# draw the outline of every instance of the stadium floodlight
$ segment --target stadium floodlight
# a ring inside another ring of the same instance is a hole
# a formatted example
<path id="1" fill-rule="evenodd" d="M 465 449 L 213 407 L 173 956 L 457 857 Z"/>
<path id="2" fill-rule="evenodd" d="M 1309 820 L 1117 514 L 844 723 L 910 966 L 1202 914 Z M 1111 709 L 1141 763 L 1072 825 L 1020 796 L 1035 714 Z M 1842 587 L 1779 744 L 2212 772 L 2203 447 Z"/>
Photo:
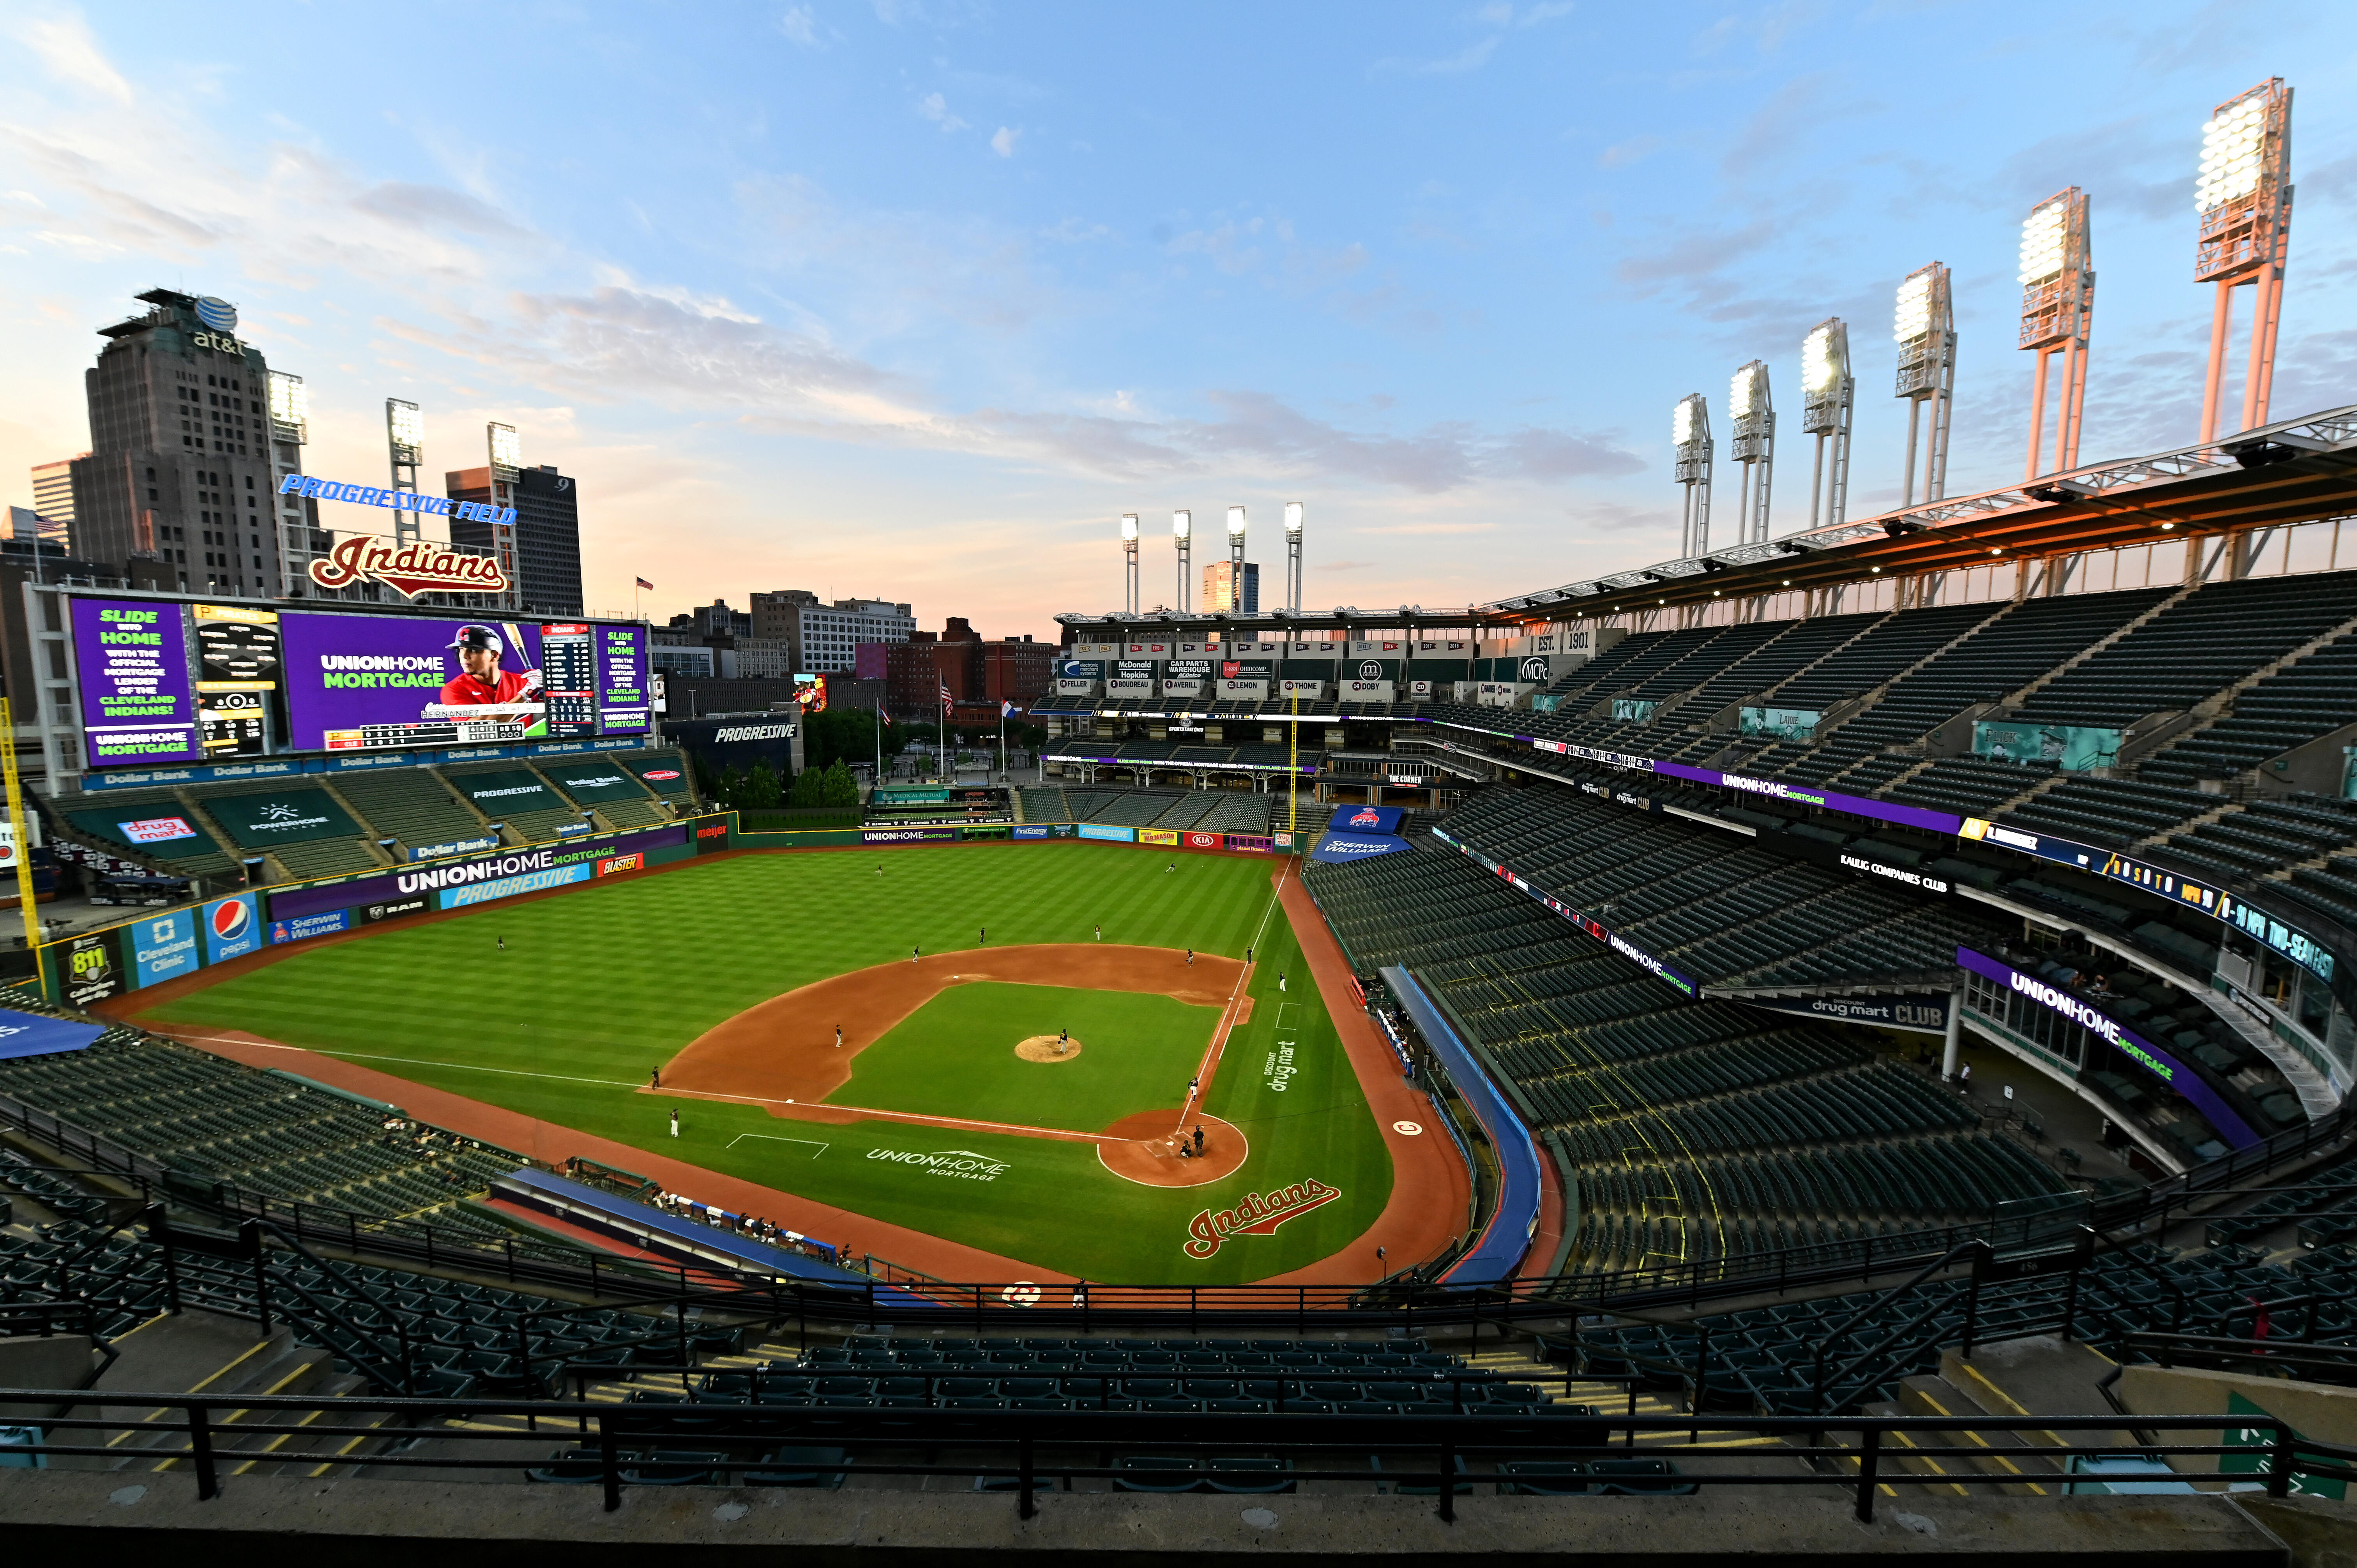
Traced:
<path id="1" fill-rule="evenodd" d="M 417 494 L 424 436 L 424 422 L 421 409 L 415 403 L 388 397 L 385 409 L 392 489 L 395 496 Z M 393 531 L 398 542 L 412 542 L 422 539 L 421 515 L 417 509 L 394 499 Z"/>
<path id="2" fill-rule="evenodd" d="M 269 372 L 267 395 L 269 413 L 276 438 L 304 444 L 307 442 L 307 390 L 303 377 L 274 370 Z"/>
<path id="3" fill-rule="evenodd" d="M 1286 602 L 1288 612 L 1298 615 L 1303 596 L 1303 535 L 1305 510 L 1303 502 L 1285 502 L 1284 525 L 1287 552 L 1287 575 Z"/>
<path id="4" fill-rule="evenodd" d="M 1191 512 L 1186 509 L 1173 511 L 1172 530 L 1176 553 L 1178 579 L 1176 605 L 1178 613 L 1188 613 L 1189 605 L 1189 581 Z"/>
<path id="5" fill-rule="evenodd" d="M 1246 532 L 1246 508 L 1239 504 L 1227 508 L 1226 521 L 1227 533 L 1232 540 L 1243 537 Z"/>
<path id="6" fill-rule="evenodd" d="M 1775 421 L 1766 363 L 1756 359 L 1738 369 L 1730 380 L 1729 406 L 1732 457 L 1740 467 L 1737 543 L 1763 542 L 1767 537 L 1772 474 Z"/>
<path id="7" fill-rule="evenodd" d="M 2252 429 L 2267 422 L 2293 196 L 2289 166 L 2292 91 L 2281 79 L 2271 79 L 2221 104 L 2204 124 L 2194 202 L 2200 223 L 2195 280 L 2214 285 L 2213 317 L 2206 377 L 2201 439 L 2206 443 L 2218 437 L 2225 358 L 2232 328 L 2232 290 L 2248 283 L 2254 288 L 2250 346 L 2240 429 Z"/>
<path id="8" fill-rule="evenodd" d="M 504 470 L 504 477 L 512 478 L 521 470 L 522 464 L 520 435 L 513 426 L 498 423 L 490 423 L 487 427 L 490 463 L 495 470 Z"/>
<path id="9" fill-rule="evenodd" d="M 1707 553 L 1711 473 L 1714 452 L 1709 428 L 1706 400 L 1697 392 L 1680 400 L 1673 413 L 1674 478 L 1683 488 L 1681 558 L 1693 558 Z"/>
<path id="10" fill-rule="evenodd" d="M 1140 532 L 1138 513 L 1124 513 L 1120 520 L 1120 532 L 1124 549 L 1125 592 L 1125 614 L 1136 614 L 1139 608 L 1140 592 L 1138 547 Z"/>
<path id="11" fill-rule="evenodd" d="M 1232 504 L 1227 509 L 1226 521 L 1231 572 L 1228 592 L 1230 611 L 1239 611 L 1243 608 L 1246 543 L 1246 507 Z"/>
<path id="12" fill-rule="evenodd" d="M 2019 348 L 2035 353 L 2030 430 L 2025 483 L 2034 481 L 2045 471 L 2046 410 L 2051 360 L 2059 353 L 2063 360 L 2054 432 L 2052 472 L 2075 468 L 2084 397 L 2094 274 L 2091 265 L 2088 199 L 2081 188 L 2072 187 L 2033 206 L 2021 229 L 2019 281 L 2023 288 Z"/>
<path id="13" fill-rule="evenodd" d="M 1913 505 L 1917 478 L 1916 453 L 1924 424 L 1925 403 L 1930 405 L 1922 477 L 1927 501 L 1943 497 L 1953 384 L 1955 345 L 1949 269 L 1936 261 L 1909 274 L 1899 285 L 1894 303 L 1893 333 L 1900 349 L 1893 394 L 1910 403 L 1901 505 Z"/>
<path id="14" fill-rule="evenodd" d="M 1839 526 L 1845 518 L 1855 385 L 1850 365 L 1846 324 L 1839 318 L 1829 318 L 1810 330 L 1803 342 L 1802 376 L 1803 397 L 1803 431 L 1816 435 L 1808 528 L 1817 528 L 1822 511 L 1827 526 Z"/>

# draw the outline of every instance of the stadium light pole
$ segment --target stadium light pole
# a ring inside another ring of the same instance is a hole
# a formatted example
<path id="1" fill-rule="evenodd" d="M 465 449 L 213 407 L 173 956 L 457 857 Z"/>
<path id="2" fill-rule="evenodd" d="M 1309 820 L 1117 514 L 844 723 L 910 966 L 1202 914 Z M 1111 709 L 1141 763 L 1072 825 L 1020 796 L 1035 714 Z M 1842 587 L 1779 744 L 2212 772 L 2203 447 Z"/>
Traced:
<path id="1" fill-rule="evenodd" d="M 2081 188 L 2071 187 L 2036 205 L 2022 224 L 2019 282 L 2023 289 L 2019 348 L 2036 354 L 2026 483 L 2048 472 L 2075 468 L 2083 403 L 2094 279 L 2091 260 L 2088 199 Z M 2050 469 L 2044 466 L 2050 370 L 2057 353 L 2062 360 Z"/>
<path id="2" fill-rule="evenodd" d="M 1855 390 L 1845 324 L 1840 318 L 1829 318 L 1812 329 L 1803 342 L 1802 380 L 1803 397 L 1803 433 L 1816 435 L 1808 527 L 1813 531 L 1819 525 L 1821 511 L 1826 526 L 1839 526 L 1845 517 Z M 1831 447 L 1830 474 L 1826 460 Z"/>
<path id="3" fill-rule="evenodd" d="M 1125 513 L 1120 518 L 1120 532 L 1125 553 L 1125 612 L 1135 615 L 1140 607 L 1140 587 L 1138 551 L 1139 531 L 1139 514 Z"/>
<path id="4" fill-rule="evenodd" d="M 1285 503 L 1284 522 L 1287 551 L 1286 607 L 1289 612 L 1298 615 L 1302 602 L 1303 544 L 1304 506 L 1300 501 Z"/>
<path id="5" fill-rule="evenodd" d="M 487 451 L 493 507 L 501 514 L 514 507 L 514 488 L 522 466 L 520 435 L 513 426 L 495 422 L 487 423 Z M 508 579 L 508 587 L 503 597 L 506 607 L 521 608 L 522 601 L 514 525 L 495 521 L 490 524 L 493 552 Z"/>
<path id="6" fill-rule="evenodd" d="M 1953 391 L 1955 347 L 1949 269 L 1936 261 L 1908 275 L 1896 291 L 1893 335 L 1900 345 L 1894 395 L 1910 402 L 1901 507 L 1914 505 L 1919 437 L 1922 437 L 1924 499 L 1928 501 L 1943 499 Z"/>
<path id="7" fill-rule="evenodd" d="M 1246 508 L 1242 505 L 1232 505 L 1227 510 L 1226 521 L 1231 569 L 1228 607 L 1231 613 L 1242 612 L 1243 607 L 1246 542 Z"/>
<path id="8" fill-rule="evenodd" d="M 1177 562 L 1177 612 L 1182 615 L 1189 612 L 1191 515 L 1189 510 L 1174 510 L 1172 526 Z"/>
<path id="9" fill-rule="evenodd" d="M 1758 542 L 1768 537 L 1775 425 L 1767 364 L 1756 359 L 1738 369 L 1730 381 L 1731 456 L 1741 466 L 1737 542 Z"/>
<path id="10" fill-rule="evenodd" d="M 1708 424 L 1706 400 L 1698 392 L 1680 400 L 1674 412 L 1674 478 L 1684 489 L 1681 553 L 1683 558 L 1697 557 L 1707 553 L 1711 474 L 1714 450 Z"/>
<path id="11" fill-rule="evenodd" d="M 2292 90 L 2277 77 L 2221 103 L 2204 126 L 2194 203 L 2201 220 L 2194 277 L 2214 285 L 2213 315 L 2205 383 L 2201 441 L 2216 440 L 2221 414 L 2224 360 L 2232 328 L 2232 291 L 2248 283 L 2254 288 L 2250 346 L 2240 429 L 2255 428 L 2267 421 L 2294 190 L 2289 179 Z"/>
<path id="12" fill-rule="evenodd" d="M 385 404 L 392 489 L 398 495 L 415 496 L 418 492 L 417 475 L 422 460 L 424 424 L 421 407 L 413 402 L 388 397 Z M 397 544 L 417 542 L 422 535 L 422 519 L 415 507 L 395 499 L 393 523 Z"/>

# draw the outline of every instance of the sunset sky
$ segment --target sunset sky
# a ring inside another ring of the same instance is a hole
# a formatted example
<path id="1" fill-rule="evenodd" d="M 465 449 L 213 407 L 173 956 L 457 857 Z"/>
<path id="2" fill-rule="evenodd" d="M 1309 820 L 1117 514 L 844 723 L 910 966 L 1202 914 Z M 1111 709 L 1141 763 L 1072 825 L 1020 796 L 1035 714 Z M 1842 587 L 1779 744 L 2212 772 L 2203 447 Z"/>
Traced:
<path id="1" fill-rule="evenodd" d="M 2169 448 L 2194 439 L 2210 298 L 2191 279 L 2198 128 L 2214 103 L 2275 74 L 2296 88 L 2296 209 L 2275 413 L 2357 403 L 2357 7 L 2140 4 L 1410 5 L 510 4 L 48 6 L 0 7 L 0 272 L 7 347 L 0 391 L 0 496 L 29 505 L 28 467 L 88 446 L 81 374 L 139 290 L 159 285 L 229 298 L 274 366 L 307 378 L 315 474 L 383 483 L 385 397 L 425 406 L 428 474 L 480 464 L 487 419 L 520 426 L 528 463 L 554 463 L 581 484 L 589 608 L 628 610 L 640 575 L 655 615 L 771 587 L 912 601 L 922 626 L 963 614 L 986 636 L 1053 632 L 1053 612 L 1119 606 L 1118 514 L 1144 514 L 1148 603 L 1170 596 L 1172 508 L 1215 534 L 1227 504 L 1247 504 L 1268 588 L 1281 577 L 1281 504 L 1308 505 L 1308 605 L 1464 604 L 1674 555 L 1678 501 L 1667 467 L 1672 404 L 1699 390 L 1720 416 L 1738 364 L 1767 360 L 1787 433 L 1777 532 L 1803 522 L 1808 449 L 1798 434 L 1800 338 L 1827 315 L 1849 321 L 1860 389 L 1852 515 L 1896 503 L 1904 407 L 1890 398 L 1892 288 L 1934 258 L 1955 268 L 1961 348 L 1952 493 L 2018 479 L 2027 434 L 2029 357 L 2014 349 L 2018 224 L 2032 203 L 2072 183 L 2090 191 L 2098 281 L 2083 461 Z"/>

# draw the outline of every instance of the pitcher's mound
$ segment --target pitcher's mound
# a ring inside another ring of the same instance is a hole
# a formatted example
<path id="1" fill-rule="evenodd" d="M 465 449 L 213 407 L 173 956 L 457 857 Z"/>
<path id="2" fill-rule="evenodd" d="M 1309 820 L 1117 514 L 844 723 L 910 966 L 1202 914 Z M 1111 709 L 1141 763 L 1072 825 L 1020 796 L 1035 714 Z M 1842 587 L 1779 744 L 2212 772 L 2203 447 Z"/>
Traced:
<path id="1" fill-rule="evenodd" d="M 1076 1039 L 1062 1039 L 1060 1051 L 1060 1036 L 1040 1035 L 1025 1038 L 1015 1047 L 1015 1054 L 1025 1061 L 1051 1063 L 1072 1060 L 1080 1055 L 1083 1048 L 1082 1042 Z"/>
<path id="2" fill-rule="evenodd" d="M 1204 1185 L 1232 1174 L 1243 1165 L 1248 1153 L 1248 1142 L 1239 1129 L 1220 1119 L 1203 1114 L 1187 1119 L 1189 1132 L 1200 1122 L 1207 1135 L 1202 1157 L 1179 1156 L 1176 1111 L 1160 1111 L 1126 1116 L 1106 1130 L 1111 1140 L 1098 1144 L 1099 1160 L 1111 1173 L 1141 1185 L 1178 1187 Z"/>

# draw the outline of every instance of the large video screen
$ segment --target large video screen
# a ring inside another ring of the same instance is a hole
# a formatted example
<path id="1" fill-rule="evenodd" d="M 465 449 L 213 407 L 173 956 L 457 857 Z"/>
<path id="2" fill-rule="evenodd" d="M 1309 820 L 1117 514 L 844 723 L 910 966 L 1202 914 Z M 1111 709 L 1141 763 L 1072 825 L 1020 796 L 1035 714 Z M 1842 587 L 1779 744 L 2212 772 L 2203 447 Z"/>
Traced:
<path id="1" fill-rule="evenodd" d="M 493 621 L 454 613 L 447 618 L 285 612 L 281 618 L 290 750 L 329 752 L 483 744 L 647 733 L 650 722 L 645 636 L 639 626 L 588 622 Z"/>
<path id="2" fill-rule="evenodd" d="M 492 619 L 455 610 L 445 617 L 297 610 L 167 599 L 76 596 L 70 615 L 84 755 L 93 768 L 233 761 L 290 753 L 371 751 L 647 735 L 651 729 L 646 629 L 633 623 Z"/>

